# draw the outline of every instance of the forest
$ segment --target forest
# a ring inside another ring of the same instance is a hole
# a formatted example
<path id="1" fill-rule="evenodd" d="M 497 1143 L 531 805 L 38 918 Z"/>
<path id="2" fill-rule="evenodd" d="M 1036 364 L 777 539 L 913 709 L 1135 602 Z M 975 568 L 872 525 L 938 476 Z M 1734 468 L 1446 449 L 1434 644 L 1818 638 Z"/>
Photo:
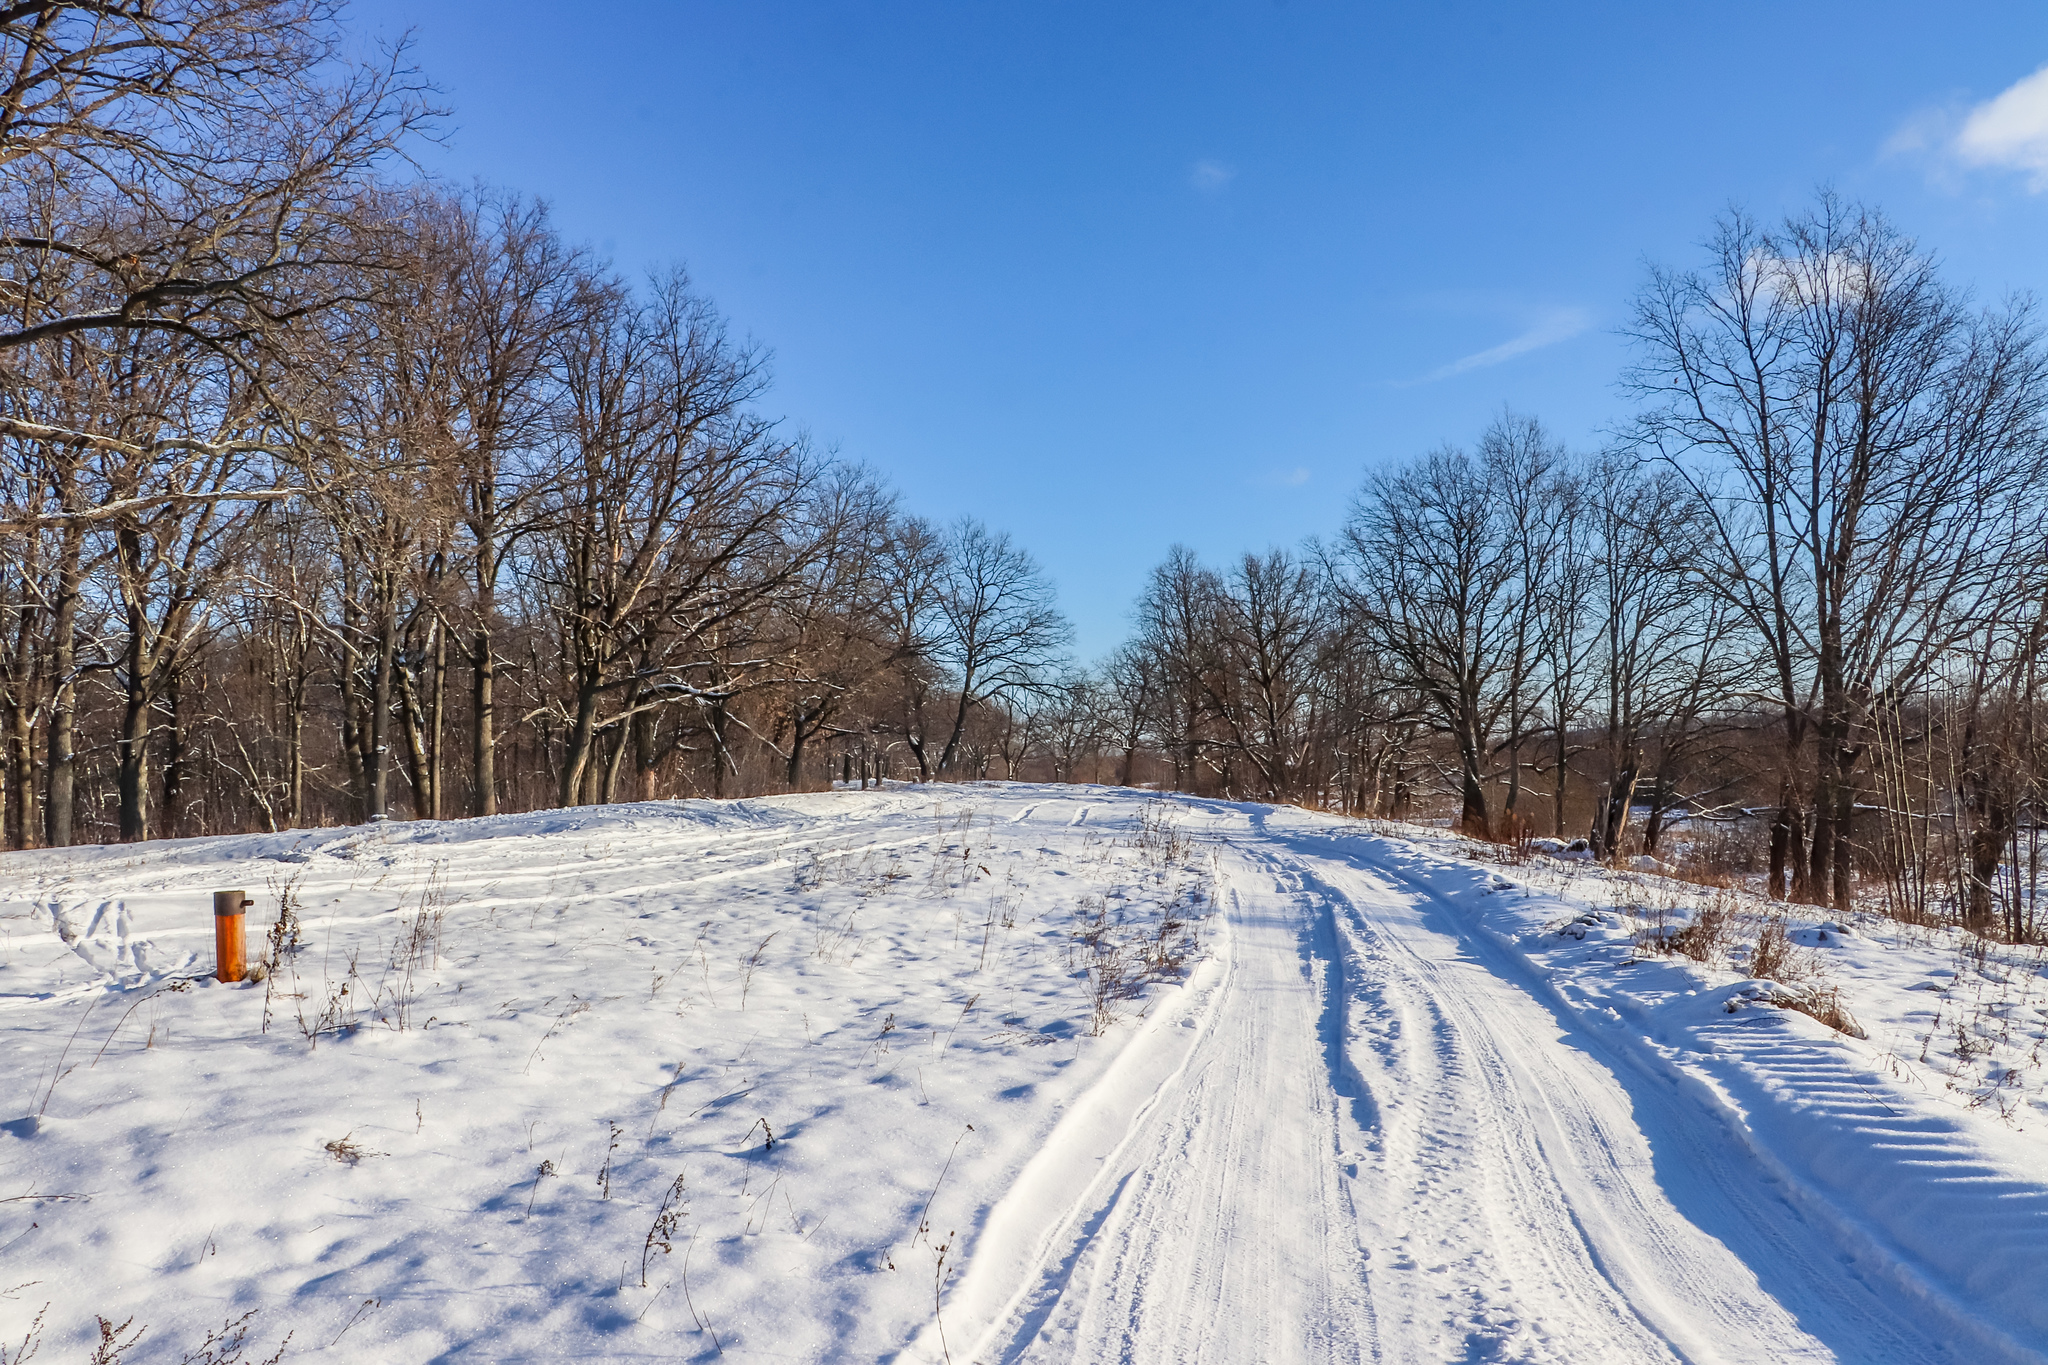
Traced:
<path id="1" fill-rule="evenodd" d="M 767 359 L 678 268 L 634 279 L 557 230 L 544 204 L 512 190 L 433 183 L 406 156 L 444 115 L 403 44 L 365 61 L 326 0 L 177 0 L 21 7 L 0 18 L 0 686 L 6 847 L 62 846 L 680 797 L 731 797 L 883 781 L 1009 778 L 1139 785 L 1387 819 L 1439 820 L 1504 845 L 1579 839 L 1594 858 L 1653 856 L 1700 880 L 1755 878 L 1774 896 L 2034 942 L 2048 790 L 2048 355 L 2030 299 L 1978 300 L 1882 211 L 1823 190 L 1781 222 L 1729 211 L 1688 264 L 1651 269 L 1627 309 L 1626 403 L 1600 450 L 1571 451 L 1527 413 L 1474 414 L 1465 440 L 1368 473 L 1333 535 L 1216 564 L 1174 547 L 1144 584 L 1129 640 L 1103 661 L 1077 662 L 1052 584 L 1024 545 L 974 518 L 941 525 L 909 514 L 881 473 L 823 451 L 771 408 Z"/>

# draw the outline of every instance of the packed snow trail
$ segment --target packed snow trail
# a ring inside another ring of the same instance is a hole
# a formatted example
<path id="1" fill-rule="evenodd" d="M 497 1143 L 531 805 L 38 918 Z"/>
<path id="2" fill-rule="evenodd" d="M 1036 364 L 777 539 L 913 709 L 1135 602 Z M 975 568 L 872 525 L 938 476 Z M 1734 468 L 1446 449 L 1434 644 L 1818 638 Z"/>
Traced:
<path id="1" fill-rule="evenodd" d="M 998 1206 L 983 1237 L 1017 1238 L 1016 1222 L 1037 1222 L 1037 1263 L 1007 1297 L 974 1265 L 953 1297 L 956 1318 L 995 1312 L 966 1359 L 991 1362 L 1483 1361 L 1652 1362 L 2039 1360 L 1994 1333 L 1781 1180 L 1731 1134 L 1724 1116 L 1584 1026 L 1511 951 L 1477 932 L 1410 871 L 1404 846 L 1260 808 L 1207 808 L 1229 933 L 1218 945 L 1227 971 L 1192 1047 L 1107 1152 L 1098 1131 L 1054 1141 L 1042 1160 L 1101 1163 L 1087 1191 L 1063 1209 Z"/>
<path id="2" fill-rule="evenodd" d="M 1304 985 L 1301 926 L 1291 901 L 1257 873 L 1233 867 L 1219 879 L 1229 927 L 1228 974 L 1205 1019 L 1184 1021 L 1201 1029 L 1190 1060 L 1167 1080 L 1048 1243 L 1048 1254 L 974 1354 L 999 1360 L 1357 1361 L 1374 1359 L 1371 1313 L 1345 1178 L 1330 1155 L 1338 1100 L 1317 1055 L 1318 997 Z M 1071 1165 L 1088 1155 L 1056 1142 L 1044 1159 Z"/>

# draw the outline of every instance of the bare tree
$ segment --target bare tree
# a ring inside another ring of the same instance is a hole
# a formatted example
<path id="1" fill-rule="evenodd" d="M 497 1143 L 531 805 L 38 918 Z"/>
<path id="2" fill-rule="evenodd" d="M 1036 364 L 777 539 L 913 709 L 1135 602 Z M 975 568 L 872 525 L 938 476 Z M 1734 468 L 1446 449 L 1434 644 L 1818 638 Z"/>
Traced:
<path id="1" fill-rule="evenodd" d="M 882 592 L 878 609 L 884 638 L 896 662 L 892 669 L 893 695 L 870 726 L 900 735 L 917 765 L 920 781 L 933 776 L 929 741 L 939 705 L 942 671 L 935 657 L 944 622 L 938 603 L 948 553 L 944 535 L 927 521 L 914 517 L 901 519 L 892 529 L 885 553 Z"/>
<path id="2" fill-rule="evenodd" d="M 235 352 L 333 301 L 334 263 L 372 264 L 382 247 L 359 215 L 359 193 L 379 165 L 428 117 L 422 81 L 405 63 L 403 43 L 376 66 L 345 59 L 337 5 L 325 0 L 111 0 L 107 3 L 33 3 L 0 10 L 0 210 L 6 221 L 0 233 L 0 298 L 13 318 L 0 331 L 0 352 L 59 334 L 141 331 L 182 336 Z"/>
<path id="3" fill-rule="evenodd" d="M 717 314 L 676 274 L 663 279 L 647 307 L 596 315 L 565 342 L 564 467 L 542 573 L 562 627 L 565 747 L 559 798 L 564 805 L 601 799 L 597 736 L 624 724 L 637 706 L 695 700 L 709 661 L 702 651 L 800 570 L 780 536 L 818 471 L 799 447 L 778 438 L 772 424 L 747 409 L 766 381 L 759 354 L 731 343 Z M 605 714 L 607 700 L 630 691 L 634 702 Z"/>
<path id="4" fill-rule="evenodd" d="M 1153 725 L 1155 739 L 1172 759 L 1174 784 L 1184 790 L 1202 790 L 1200 775 L 1209 760 L 1205 729 L 1210 675 L 1221 666 L 1217 645 L 1216 601 L 1222 586 L 1214 572 L 1201 566 L 1192 550 L 1176 545 L 1164 562 L 1153 569 L 1138 605 L 1138 641 L 1159 664 L 1162 674 Z"/>
<path id="5" fill-rule="evenodd" d="M 105 537 L 89 534 L 88 510 L 103 489 L 94 480 L 94 448 L 77 440 L 16 437 L 0 446 L 0 516 L 13 524 L 0 532 L 0 562 L 8 571 L 0 590 L 5 659 L 7 836 L 14 847 L 27 847 L 35 840 L 37 799 L 33 728 L 41 716 L 46 732 L 43 768 L 42 836 L 54 848 L 71 843 L 76 774 L 76 723 L 83 643 L 99 633 L 83 626 L 88 590 L 106 556 Z M 102 386 L 107 377 L 98 348 L 85 340 L 66 337 L 28 349 L 0 392 L 6 410 L 33 426 L 106 431 L 115 405 Z"/>
<path id="6" fill-rule="evenodd" d="M 1528 658 L 1516 645 L 1527 623 L 1518 594 L 1520 561 L 1510 527 L 1503 519 L 1502 489 L 1495 470 L 1448 446 L 1373 481 L 1354 507 L 1337 549 L 1345 568 L 1343 588 L 1372 637 L 1428 709 L 1433 724 L 1450 736 L 1458 752 L 1461 823 L 1470 832 L 1491 830 L 1485 791 L 1491 742 L 1520 687 Z"/>
<path id="7" fill-rule="evenodd" d="M 1669 471 L 1649 473 L 1627 454 L 1608 456 L 1592 471 L 1590 529 L 1595 572 L 1588 597 L 1599 643 L 1596 673 L 1603 701 L 1601 795 L 1590 834 L 1596 854 L 1617 853 L 1645 768 L 1645 748 L 1658 733 L 1664 737 L 1663 766 L 1675 765 L 1691 719 L 1723 700 L 1732 681 L 1723 651 L 1728 636 L 1726 612 L 1698 580 L 1707 552 L 1709 529 L 1697 509 L 1689 505 L 1682 481 Z"/>
<path id="8" fill-rule="evenodd" d="M 554 382 L 559 342 L 591 312 L 615 308 L 618 284 L 598 274 L 582 256 L 562 243 L 540 204 L 479 192 L 444 204 L 451 313 L 457 341 L 451 363 L 454 447 L 451 452 L 468 590 L 468 626 L 460 645 L 471 674 L 471 814 L 497 813 L 499 602 L 507 563 L 539 528 L 551 474 L 541 456 L 559 388 Z"/>
<path id="9" fill-rule="evenodd" d="M 1208 710 L 1223 724 L 1231 749 L 1249 768 L 1262 795 L 1274 801 L 1296 797 L 1315 728 L 1315 677 L 1325 643 L 1324 587 L 1313 567 L 1282 550 L 1262 556 L 1246 554 L 1219 583 L 1215 601 L 1219 667 L 1206 674 L 1204 688 Z"/>
<path id="10" fill-rule="evenodd" d="M 1636 304 L 1632 330 L 1643 353 L 1630 383 L 1653 402 L 1641 435 L 1682 472 L 1713 527 L 1713 583 L 1762 640 L 1783 721 L 1785 762 L 1769 875 L 1775 892 L 1848 906 L 1856 775 L 1874 702 L 1912 687 L 1965 635 L 2012 544 L 2013 502 L 2039 486 L 2043 472 L 2042 416 L 2048 378 L 2026 305 L 1973 316 L 1940 280 L 1933 260 L 1876 213 L 1823 194 L 1814 208 L 1772 231 L 1737 213 L 1721 221 L 1704 271 L 1657 271 Z"/>
<path id="11" fill-rule="evenodd" d="M 1572 515 L 1574 473 L 1564 447 L 1551 439 L 1537 420 L 1505 409 L 1481 436 L 1479 458 L 1500 505 L 1501 530 L 1510 547 L 1512 580 L 1505 608 L 1507 617 L 1502 748 L 1507 756 L 1507 787 L 1503 804 L 1505 815 L 1518 820 L 1525 741 L 1534 734 L 1543 689 L 1537 684 L 1540 664 L 1554 653 L 1546 637 L 1549 616 L 1564 587 L 1558 575 L 1566 560 Z"/>
<path id="12" fill-rule="evenodd" d="M 822 737 L 845 732 L 849 713 L 867 698 L 872 686 L 919 646 L 893 629 L 889 602 L 893 568 L 894 500 L 867 470 L 843 467 L 822 478 L 790 525 L 790 558 L 799 567 L 784 590 L 774 594 L 775 608 L 767 633 L 784 632 L 775 649 L 785 657 L 780 685 L 788 734 L 786 786 L 801 790 L 804 757 L 810 744 Z"/>
<path id="13" fill-rule="evenodd" d="M 1055 606 L 1053 589 L 1030 556 L 1005 533 L 992 531 L 974 519 L 963 519 L 947 532 L 945 561 L 939 576 L 934 608 L 943 625 L 934 654 L 950 670 L 956 690 L 955 712 L 937 765 L 941 771 L 950 770 L 972 707 L 1037 685 L 1058 661 L 1073 632 Z"/>
<path id="14" fill-rule="evenodd" d="M 1134 786 L 1137 757 L 1159 714 L 1163 685 L 1161 661 L 1137 641 L 1119 648 L 1102 666 L 1101 671 L 1109 733 L 1120 753 L 1116 780 L 1120 786 Z"/>

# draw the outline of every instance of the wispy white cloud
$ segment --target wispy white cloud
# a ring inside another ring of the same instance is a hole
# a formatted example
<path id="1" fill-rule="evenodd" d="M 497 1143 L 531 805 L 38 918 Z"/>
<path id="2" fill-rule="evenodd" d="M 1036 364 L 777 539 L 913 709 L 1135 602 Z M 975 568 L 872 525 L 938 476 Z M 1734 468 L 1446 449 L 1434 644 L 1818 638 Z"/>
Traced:
<path id="1" fill-rule="evenodd" d="M 1575 307 L 1549 309 L 1522 332 L 1502 343 L 1465 356 L 1432 370 L 1418 379 L 1406 382 L 1411 385 L 1431 383 L 1503 363 L 1534 351 L 1565 341 L 1582 333 L 1591 326 L 1592 316 L 1588 310 Z"/>
<path id="2" fill-rule="evenodd" d="M 1190 171 L 1189 182 L 1195 189 L 1207 194 L 1213 194 L 1219 192 L 1234 180 L 1237 174 L 1237 168 L 1211 158 L 1195 162 Z"/>
<path id="3" fill-rule="evenodd" d="M 2032 190 L 2048 189 L 2048 66 L 2043 67 L 1989 100 L 1971 109 L 1954 140 L 1954 152 L 1966 164 L 2028 171 Z"/>
<path id="4" fill-rule="evenodd" d="M 1987 100 L 1969 106 L 1960 102 L 1915 112 L 1884 143 L 1885 154 L 1925 158 L 1936 181 L 1953 184 L 1959 172 L 1976 168 L 2025 172 L 2030 191 L 2048 190 L 2048 66 L 2044 66 Z"/>

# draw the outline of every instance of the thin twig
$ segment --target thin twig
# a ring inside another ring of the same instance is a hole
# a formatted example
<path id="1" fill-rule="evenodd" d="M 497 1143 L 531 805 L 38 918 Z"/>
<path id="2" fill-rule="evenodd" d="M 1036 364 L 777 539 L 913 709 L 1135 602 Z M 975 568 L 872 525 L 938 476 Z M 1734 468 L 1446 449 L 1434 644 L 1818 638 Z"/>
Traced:
<path id="1" fill-rule="evenodd" d="M 56 1086 L 68 1072 L 63 1065 L 71 1047 L 86 1021 L 103 996 L 95 996 L 88 1004 L 65 1047 L 60 1055 L 56 1070 L 45 1093 L 43 1100 L 37 1111 L 38 1118 L 45 1113 L 48 1105 L 53 1097 Z"/>
<path id="2" fill-rule="evenodd" d="M 688 1280 L 688 1270 L 697 1234 L 694 1228 L 690 1240 L 686 1247 L 686 1254 L 682 1269 L 682 1285 L 685 1291 L 686 1302 L 698 1327 L 712 1336 L 717 1353 L 722 1357 L 722 1346 L 716 1333 L 706 1318 L 696 1310 L 690 1291 Z"/>
<path id="3" fill-rule="evenodd" d="M 966 1135 L 974 1130 L 970 1123 L 956 1140 L 938 1179 L 921 1212 L 917 1233 L 912 1237 L 913 1246 L 918 1236 L 924 1236 L 928 1230 L 928 1213 L 937 1193 L 948 1173 L 958 1147 Z"/>

